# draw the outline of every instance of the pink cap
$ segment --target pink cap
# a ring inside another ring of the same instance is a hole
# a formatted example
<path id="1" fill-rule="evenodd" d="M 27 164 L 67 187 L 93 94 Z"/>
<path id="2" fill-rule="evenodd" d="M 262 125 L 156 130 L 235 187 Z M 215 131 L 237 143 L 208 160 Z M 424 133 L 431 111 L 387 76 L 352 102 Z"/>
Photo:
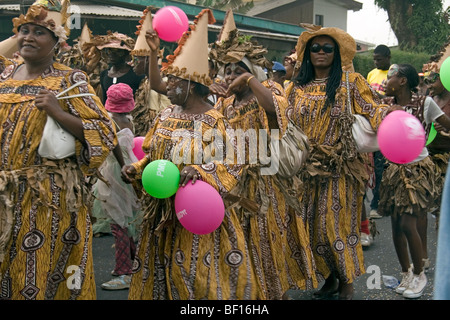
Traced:
<path id="1" fill-rule="evenodd" d="M 117 113 L 127 113 L 132 111 L 135 107 L 135 103 L 134 99 L 133 90 L 130 86 L 124 83 L 117 83 L 109 87 L 107 91 L 107 99 L 105 105 L 106 110 Z"/>

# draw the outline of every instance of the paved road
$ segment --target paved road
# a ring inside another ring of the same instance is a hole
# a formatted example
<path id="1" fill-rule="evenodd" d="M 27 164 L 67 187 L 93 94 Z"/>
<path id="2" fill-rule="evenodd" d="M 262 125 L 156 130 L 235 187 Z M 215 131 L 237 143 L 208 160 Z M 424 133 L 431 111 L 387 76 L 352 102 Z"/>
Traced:
<path id="1" fill-rule="evenodd" d="M 392 241 L 390 220 L 389 218 L 375 219 L 377 228 L 380 234 L 377 235 L 372 246 L 364 250 L 366 269 L 371 267 L 373 271 L 358 278 L 355 282 L 355 289 L 354 300 L 404 300 L 404 298 L 393 290 L 385 287 L 382 281 L 379 288 L 371 288 L 366 284 L 376 287 L 377 275 L 390 275 L 400 279 L 400 266 L 397 259 Z M 127 300 L 128 290 L 112 291 L 107 291 L 100 288 L 100 284 L 111 279 L 110 273 L 114 266 L 114 250 L 113 245 L 114 241 L 112 236 L 105 236 L 98 238 L 94 238 L 93 243 L 94 264 L 97 287 L 97 300 Z M 433 215 L 429 214 L 428 225 L 428 243 L 429 257 L 431 261 L 431 266 L 427 274 L 428 280 L 428 284 L 425 293 L 420 299 L 423 300 L 433 300 L 434 275 L 436 252 L 437 231 L 435 227 L 436 221 Z M 288 292 L 289 298 L 295 300 L 310 300 L 313 292 L 292 290 Z"/>

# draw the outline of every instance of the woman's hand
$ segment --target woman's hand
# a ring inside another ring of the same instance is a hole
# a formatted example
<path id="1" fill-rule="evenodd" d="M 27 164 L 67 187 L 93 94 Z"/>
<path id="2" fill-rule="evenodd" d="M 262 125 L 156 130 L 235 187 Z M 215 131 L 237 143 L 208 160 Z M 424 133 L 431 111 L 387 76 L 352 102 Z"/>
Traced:
<path id="1" fill-rule="evenodd" d="M 122 180 L 126 183 L 130 183 L 134 182 L 136 174 L 137 174 L 135 167 L 134 167 L 131 165 L 126 165 L 122 167 L 121 172 L 121 176 Z"/>
<path id="2" fill-rule="evenodd" d="M 217 83 L 213 83 L 213 84 L 209 86 L 210 93 L 213 94 L 214 94 L 220 97 L 227 97 L 227 88 L 223 84 Z"/>
<path id="3" fill-rule="evenodd" d="M 64 112 L 60 105 L 58 100 L 54 94 L 46 90 L 41 90 L 37 96 L 36 97 L 35 101 L 35 105 L 39 110 L 44 111 L 48 114 L 48 115 L 53 116 L 58 112 L 62 111 Z"/>
<path id="4" fill-rule="evenodd" d="M 180 174 L 180 186 L 184 187 L 189 181 L 190 180 L 192 180 L 192 184 L 194 184 L 196 181 L 201 179 L 201 175 L 198 173 L 196 169 L 191 166 L 184 167 Z"/>
<path id="5" fill-rule="evenodd" d="M 233 80 L 233 82 L 229 85 L 227 93 L 227 96 L 230 96 L 236 93 L 245 91 L 250 85 L 249 80 L 250 80 L 255 77 L 250 73 L 247 72 L 240 75 L 240 76 Z"/>
<path id="6" fill-rule="evenodd" d="M 157 52 L 159 50 L 160 44 L 160 39 L 156 31 L 152 29 L 151 29 L 147 31 L 145 37 L 146 37 L 146 41 L 150 48 L 153 52 Z"/>

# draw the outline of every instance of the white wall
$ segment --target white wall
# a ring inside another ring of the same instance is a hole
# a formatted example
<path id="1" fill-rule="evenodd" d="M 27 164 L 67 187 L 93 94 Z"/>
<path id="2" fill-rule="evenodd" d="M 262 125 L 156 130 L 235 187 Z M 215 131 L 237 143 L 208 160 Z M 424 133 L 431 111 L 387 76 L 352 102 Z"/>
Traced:
<path id="1" fill-rule="evenodd" d="M 314 0 L 314 11 L 313 18 L 314 20 L 316 15 L 324 15 L 324 23 L 323 27 L 337 27 L 346 31 L 347 29 L 347 9 L 343 7 L 334 4 L 330 1 L 322 0 Z"/>

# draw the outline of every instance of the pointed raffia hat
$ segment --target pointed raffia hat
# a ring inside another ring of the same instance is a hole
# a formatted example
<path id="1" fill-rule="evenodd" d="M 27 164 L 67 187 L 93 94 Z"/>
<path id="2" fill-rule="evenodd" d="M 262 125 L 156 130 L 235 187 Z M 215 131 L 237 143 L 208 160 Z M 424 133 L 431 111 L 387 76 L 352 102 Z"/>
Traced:
<path id="1" fill-rule="evenodd" d="M 79 44 L 81 49 L 85 43 L 90 43 L 92 40 L 92 32 L 89 28 L 87 24 L 88 23 L 85 23 L 82 30 L 80 37 L 78 39 Z"/>
<path id="2" fill-rule="evenodd" d="M 450 56 L 450 37 L 448 37 L 447 41 L 441 49 L 437 54 L 432 56 L 429 63 L 423 65 L 423 67 L 422 71 L 426 73 L 429 72 L 434 72 L 439 74 L 442 63 Z"/>
<path id="3" fill-rule="evenodd" d="M 229 39 L 230 37 L 230 33 L 237 29 L 235 22 L 233 13 L 231 9 L 229 9 L 226 13 L 223 25 L 219 34 L 218 37 L 217 43 L 219 44 Z"/>
<path id="4" fill-rule="evenodd" d="M 152 28 L 152 22 L 151 7 L 147 7 L 143 12 L 143 15 L 140 21 L 140 25 L 136 26 L 138 30 L 136 32 L 137 38 L 135 46 L 131 53 L 134 56 L 150 56 L 150 48 L 147 43 L 146 38 L 146 32 Z"/>
<path id="5" fill-rule="evenodd" d="M 70 0 L 36 0 L 29 8 L 25 16 L 22 14 L 18 17 L 13 19 L 13 31 L 16 35 L 20 27 L 21 26 L 29 23 L 38 25 L 46 28 L 53 32 L 58 39 L 58 42 L 61 43 L 67 40 L 70 33 L 70 29 L 67 25 L 67 21 L 70 15 L 68 12 L 68 8 L 70 4 Z"/>
<path id="6" fill-rule="evenodd" d="M 169 74 L 180 78 L 197 82 L 206 86 L 212 85 L 212 81 L 209 75 L 208 50 L 208 24 L 212 24 L 216 22 L 211 9 L 203 9 L 196 18 L 193 25 L 190 25 L 190 31 L 184 33 L 179 42 L 178 46 L 173 55 L 167 56 L 168 62 L 163 64 L 163 68 L 160 70 L 165 74 Z"/>

